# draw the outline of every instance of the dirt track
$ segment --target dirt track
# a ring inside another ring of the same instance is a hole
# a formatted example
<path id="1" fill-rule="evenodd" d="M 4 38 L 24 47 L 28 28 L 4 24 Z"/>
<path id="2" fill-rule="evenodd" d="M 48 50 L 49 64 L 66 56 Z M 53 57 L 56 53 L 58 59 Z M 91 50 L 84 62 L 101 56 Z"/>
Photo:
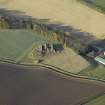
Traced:
<path id="1" fill-rule="evenodd" d="M 54 73 L 56 72 L 51 72 L 51 71 L 45 68 L 36 67 L 36 68 L 22 67 L 14 65 L 2 64 L 0 64 L 0 105 L 80 105 L 80 103 L 85 101 L 101 93 L 105 92 L 105 87 L 100 85 L 96 85 L 95 83 L 91 82 L 87 82 L 83 80 L 80 81 L 80 80 L 72 78 L 68 79 L 63 78 L 58 74 Z"/>

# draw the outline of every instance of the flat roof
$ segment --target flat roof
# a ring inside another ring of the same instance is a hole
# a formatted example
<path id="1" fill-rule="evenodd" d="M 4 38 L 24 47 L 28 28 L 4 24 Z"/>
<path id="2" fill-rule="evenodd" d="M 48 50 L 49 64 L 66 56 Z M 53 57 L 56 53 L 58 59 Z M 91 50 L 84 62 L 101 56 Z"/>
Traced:
<path id="1" fill-rule="evenodd" d="M 96 58 L 95 56 L 95 61 L 96 61 L 104 65 L 105 65 L 105 59 L 99 56 L 97 56 Z"/>

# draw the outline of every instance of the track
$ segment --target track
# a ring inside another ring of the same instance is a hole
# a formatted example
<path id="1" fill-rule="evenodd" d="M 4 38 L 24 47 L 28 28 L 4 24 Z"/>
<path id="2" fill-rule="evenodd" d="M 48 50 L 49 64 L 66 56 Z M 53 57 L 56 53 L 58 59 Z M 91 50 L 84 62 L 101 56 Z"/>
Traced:
<path id="1" fill-rule="evenodd" d="M 0 105 L 80 105 L 80 104 L 92 99 L 93 98 L 100 95 L 105 92 L 105 86 L 100 84 L 92 83 L 94 82 L 85 81 L 80 79 L 76 79 L 71 77 L 69 78 L 65 78 L 58 74 L 46 68 L 42 67 L 31 67 L 19 66 L 11 64 L 0 64 Z"/>

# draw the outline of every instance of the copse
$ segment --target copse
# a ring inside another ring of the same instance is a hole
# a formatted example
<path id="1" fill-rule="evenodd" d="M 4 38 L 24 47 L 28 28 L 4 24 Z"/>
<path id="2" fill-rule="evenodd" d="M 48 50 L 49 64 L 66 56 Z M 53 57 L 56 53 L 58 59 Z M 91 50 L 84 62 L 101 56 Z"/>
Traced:
<path id="1" fill-rule="evenodd" d="M 81 41 L 83 39 L 79 40 L 79 38 L 77 41 L 77 35 L 72 35 L 75 34 L 74 30 L 72 29 L 65 29 L 65 26 L 64 28 L 55 24 L 50 24 L 40 21 L 41 20 L 31 18 L 23 17 L 19 18 L 21 17 L 7 16 L 2 16 L 0 19 L 0 29 L 25 29 L 32 30 L 48 39 L 49 39 L 50 43 L 60 43 L 65 47 L 67 46 L 74 49 L 78 54 L 82 48 L 83 50 L 85 46 L 83 48 L 83 45 Z M 72 34 L 71 32 L 72 30 Z"/>

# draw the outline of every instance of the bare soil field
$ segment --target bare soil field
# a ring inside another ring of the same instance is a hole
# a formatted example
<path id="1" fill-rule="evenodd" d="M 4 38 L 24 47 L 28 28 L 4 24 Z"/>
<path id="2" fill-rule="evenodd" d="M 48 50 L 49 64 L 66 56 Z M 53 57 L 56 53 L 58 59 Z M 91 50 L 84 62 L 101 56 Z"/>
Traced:
<path id="1" fill-rule="evenodd" d="M 46 68 L 38 67 L 29 67 L 13 65 L 5 64 L 0 64 L 0 105 L 79 105 L 84 102 L 104 92 L 105 92 L 105 85 L 97 84 L 91 81 L 91 82 L 84 80 L 76 79 L 72 77 L 68 78 L 63 77 L 60 75 Z"/>
<path id="2" fill-rule="evenodd" d="M 5 3 L 3 3 L 3 0 L 2 0 L 1 3 L 1 7 L 4 7 L 13 10 L 17 10 L 26 12 L 26 14 L 30 15 L 37 18 L 48 19 L 53 22 L 60 22 L 66 25 L 68 25 L 72 26 L 77 29 L 94 34 L 96 37 L 101 38 L 102 38 L 105 33 L 105 28 L 104 30 L 105 22 L 105 15 L 83 4 L 82 4 L 76 0 L 43 0 L 9 0 L 4 0 L 5 2 Z"/>

